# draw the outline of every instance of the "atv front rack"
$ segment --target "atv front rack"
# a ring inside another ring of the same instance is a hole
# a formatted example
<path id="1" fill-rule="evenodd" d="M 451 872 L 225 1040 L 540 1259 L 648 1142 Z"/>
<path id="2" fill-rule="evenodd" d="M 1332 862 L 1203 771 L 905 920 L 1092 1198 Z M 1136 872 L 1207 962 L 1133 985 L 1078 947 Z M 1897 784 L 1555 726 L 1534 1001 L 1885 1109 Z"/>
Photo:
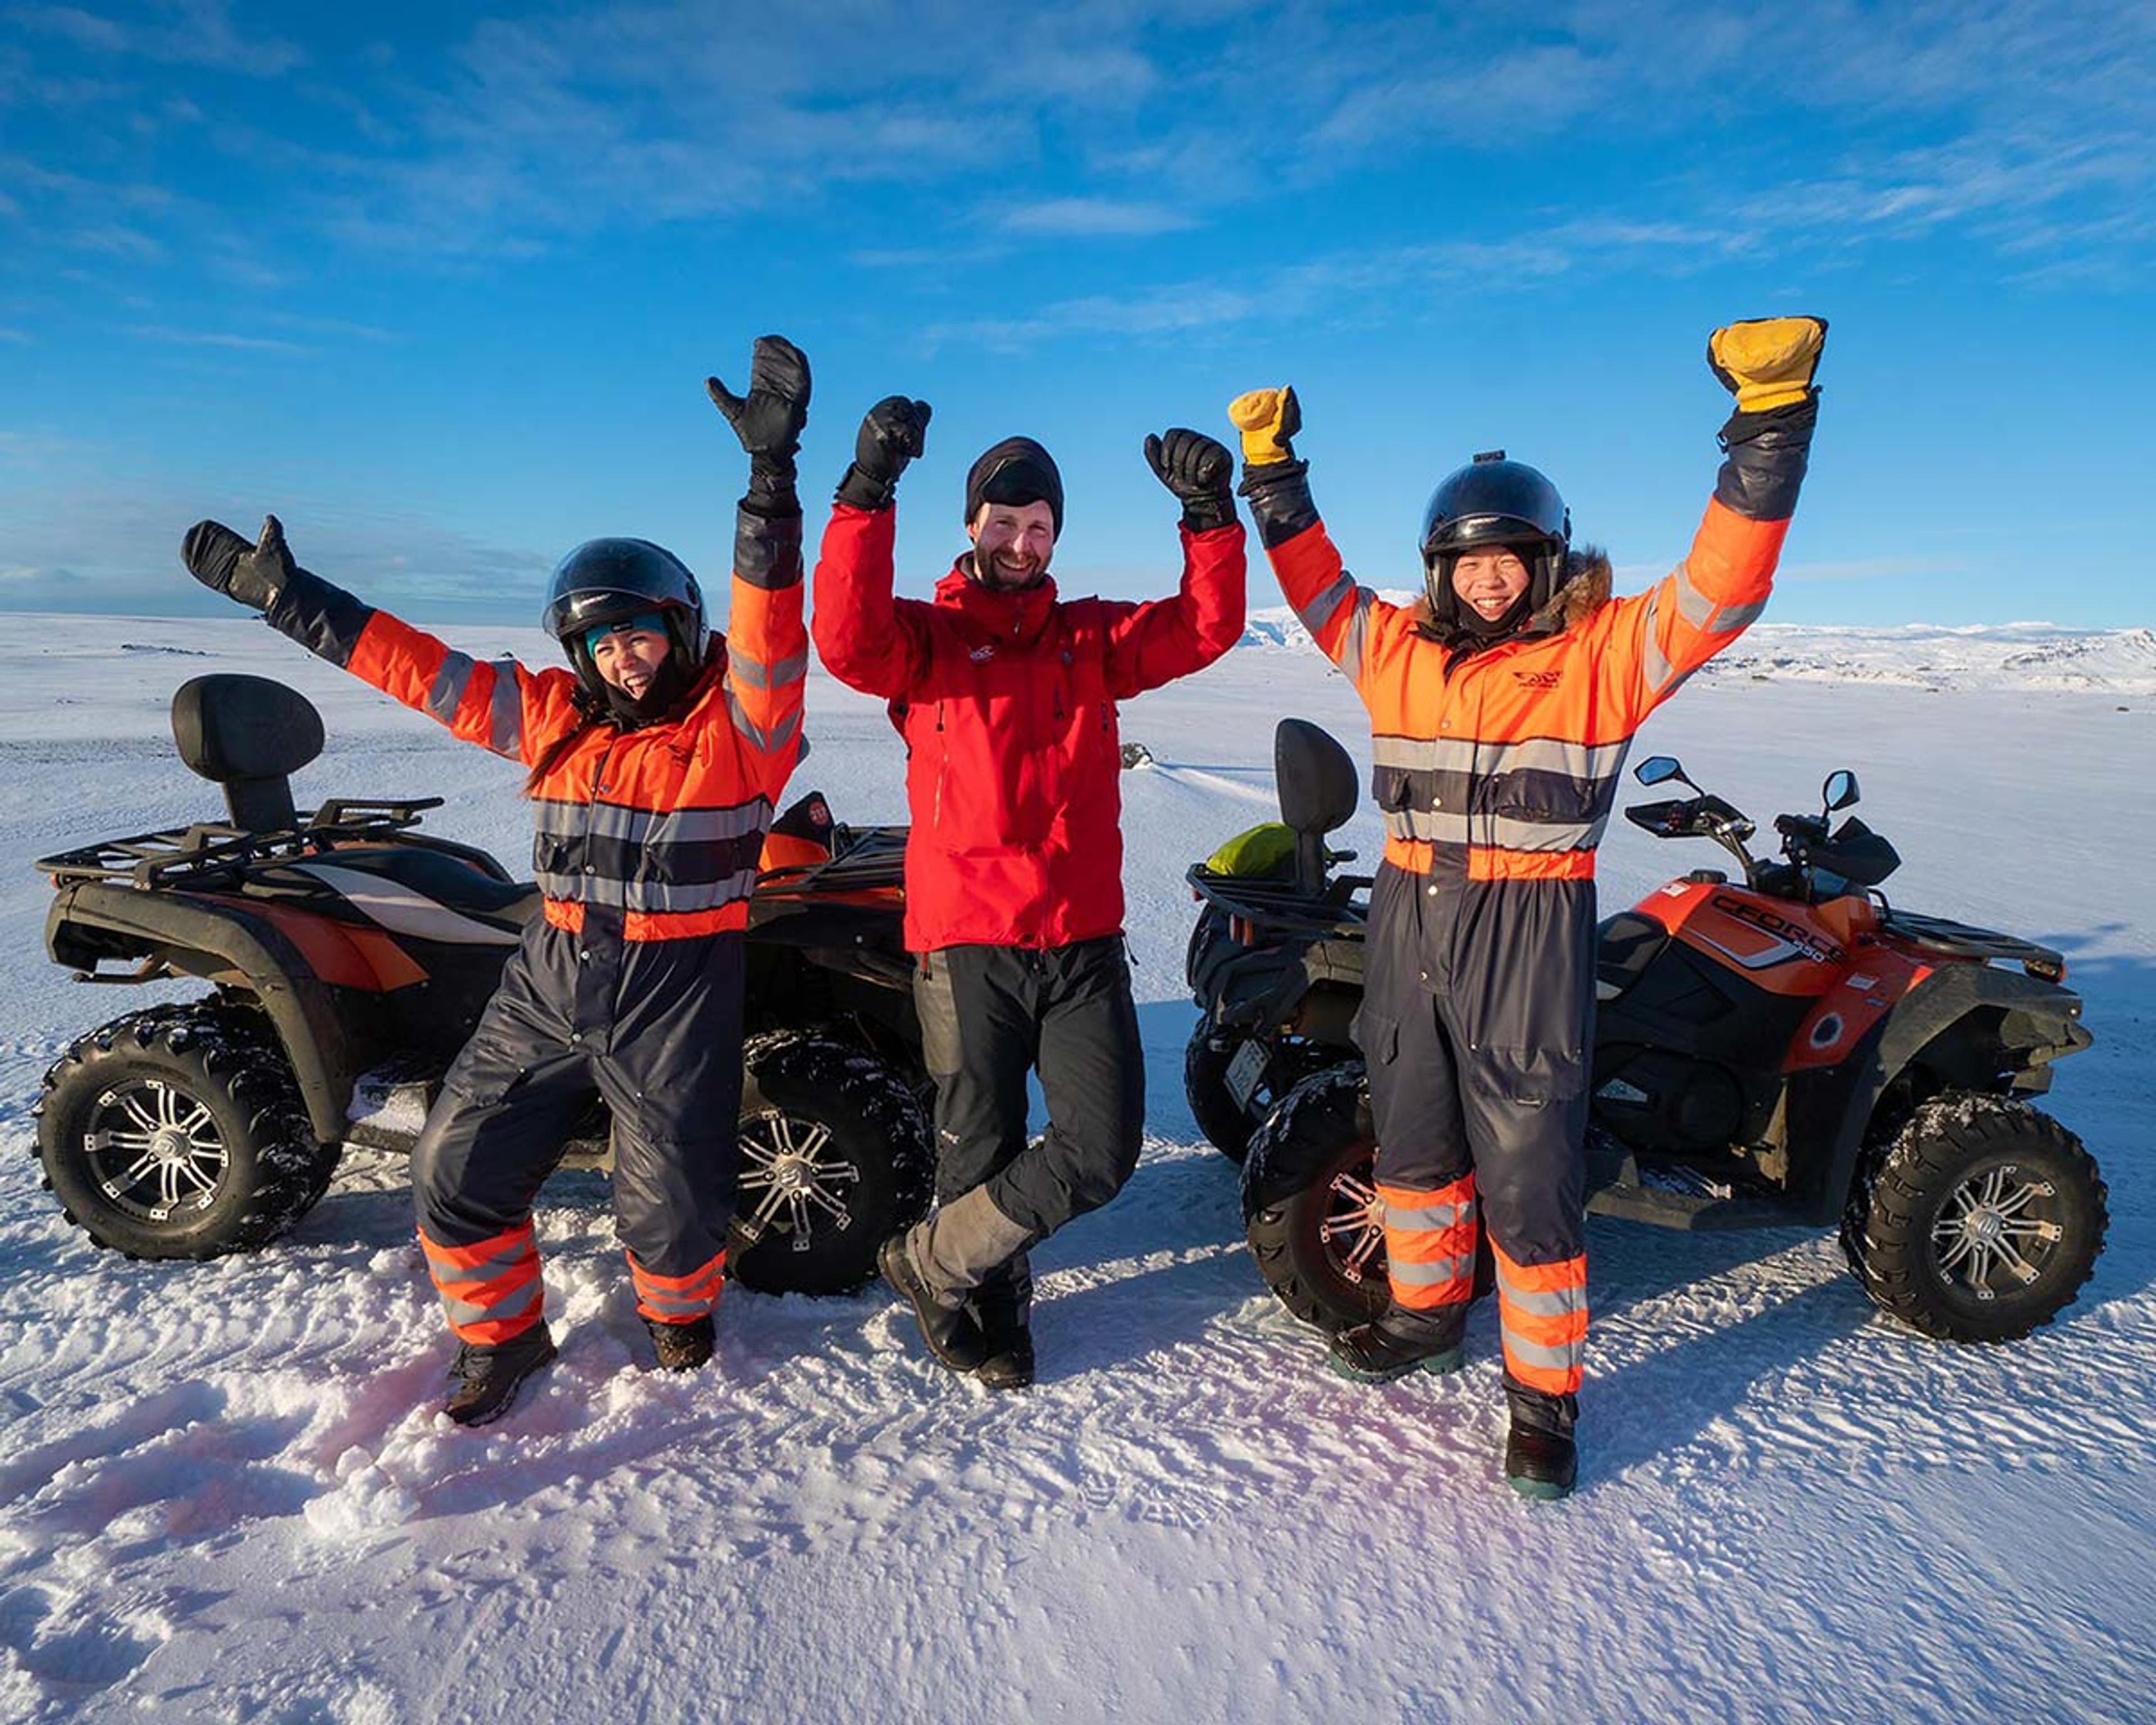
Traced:
<path id="1" fill-rule="evenodd" d="M 325 803 L 299 824 L 254 832 L 223 823 L 205 823 L 108 840 L 37 860 L 33 866 L 52 877 L 55 886 L 90 880 L 127 881 L 145 889 L 176 881 L 228 876 L 254 865 L 313 856 L 347 844 L 376 842 L 418 824 L 423 812 L 442 805 L 444 798 L 435 797 L 396 801 L 334 799 Z"/>
<path id="2" fill-rule="evenodd" d="M 1291 879 L 1218 874 L 1199 863 L 1187 870 L 1185 878 L 1199 898 L 1235 919 L 1241 919 L 1268 932 L 1290 937 L 1359 936 L 1367 924 L 1368 906 L 1352 895 L 1372 884 L 1367 876 L 1339 876 L 1329 885 L 1332 896 L 1312 896 Z"/>
<path id="3" fill-rule="evenodd" d="M 2014 936 L 1938 916 L 1887 907 L 1880 912 L 1881 932 L 1924 950 L 1954 957 L 2020 963 L 2026 973 L 2041 981 L 2057 983 L 2063 981 L 2067 968 L 2064 956 L 2057 951 Z"/>
<path id="4" fill-rule="evenodd" d="M 841 895 L 882 892 L 903 886 L 903 865 L 907 829 L 905 826 L 882 826 L 859 829 L 837 828 L 831 837 L 832 854 L 826 860 L 772 868 L 759 874 L 755 898 L 764 902 L 775 898 L 808 897 L 828 899 Z"/>

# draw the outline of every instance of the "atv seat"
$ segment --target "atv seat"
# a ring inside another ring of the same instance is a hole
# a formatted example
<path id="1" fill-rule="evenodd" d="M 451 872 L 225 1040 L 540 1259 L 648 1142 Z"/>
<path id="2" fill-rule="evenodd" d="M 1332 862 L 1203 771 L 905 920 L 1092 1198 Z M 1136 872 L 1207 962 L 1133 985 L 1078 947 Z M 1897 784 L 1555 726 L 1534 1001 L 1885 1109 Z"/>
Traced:
<path id="1" fill-rule="evenodd" d="M 1596 999 L 1608 1001 L 1625 992 L 1661 952 L 1671 937 L 1668 931 L 1659 923 L 1635 911 L 1626 911 L 1604 919 L 1598 931 Z"/>
<path id="2" fill-rule="evenodd" d="M 542 896 L 534 883 L 497 880 L 455 856 L 417 845 L 388 845 L 331 850 L 293 866 L 341 891 L 357 910 L 392 932 L 452 944 L 502 945 L 512 943 L 540 911 Z"/>
<path id="3" fill-rule="evenodd" d="M 237 674 L 212 674 L 187 680 L 174 695 L 170 714 L 177 751 L 191 771 L 223 786 L 233 825 L 248 833 L 272 832 L 292 826 L 297 819 L 289 777 L 319 757 L 325 733 L 319 713 L 302 694 L 270 679 Z"/>

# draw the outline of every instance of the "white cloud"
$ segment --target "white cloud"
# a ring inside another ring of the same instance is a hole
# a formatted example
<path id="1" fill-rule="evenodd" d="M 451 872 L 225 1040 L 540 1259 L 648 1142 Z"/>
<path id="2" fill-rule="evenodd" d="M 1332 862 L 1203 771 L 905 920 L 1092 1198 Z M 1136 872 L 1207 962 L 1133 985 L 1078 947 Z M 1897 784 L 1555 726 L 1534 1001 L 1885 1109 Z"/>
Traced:
<path id="1" fill-rule="evenodd" d="M 1100 197 L 1071 197 L 1024 204 L 998 211 L 992 206 L 987 212 L 1004 232 L 1023 235 L 1070 238 L 1116 236 L 1147 236 L 1186 229 L 1194 225 L 1191 217 L 1183 211 L 1156 203 L 1127 202 Z"/>

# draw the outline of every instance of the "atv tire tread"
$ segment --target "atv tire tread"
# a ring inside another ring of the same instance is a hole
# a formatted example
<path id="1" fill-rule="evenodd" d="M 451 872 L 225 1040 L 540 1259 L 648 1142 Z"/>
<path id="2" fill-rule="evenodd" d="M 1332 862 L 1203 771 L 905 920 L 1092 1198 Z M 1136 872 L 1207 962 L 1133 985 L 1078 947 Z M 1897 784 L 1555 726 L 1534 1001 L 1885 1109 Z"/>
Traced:
<path id="1" fill-rule="evenodd" d="M 2102 1248 L 2107 1225 L 2107 1189 L 2093 1160 L 2076 1137 L 2050 1116 L 2025 1103 L 1983 1093 L 1956 1092 L 1933 1097 L 1916 1107 L 1892 1139 L 1872 1153 L 1853 1187 L 1840 1231 L 1845 1255 L 1871 1299 L 1884 1311 L 1926 1335 L 1946 1340 L 1990 1343 L 2015 1340 L 2046 1324 L 2076 1300 Z M 1984 1160 L 2009 1157 L 2040 1165 L 2058 1194 L 2069 1232 L 2044 1263 L 2031 1296 L 2007 1296 L 1980 1310 L 1974 1300 L 1954 1301 L 1932 1262 L 1931 1227 L 1941 1208 Z"/>
<path id="2" fill-rule="evenodd" d="M 124 1015 L 79 1038 L 47 1072 L 34 1111 L 44 1184 L 59 1199 L 65 1218 L 98 1245 L 135 1258 L 203 1260 L 259 1249 L 287 1232 L 324 1194 L 333 1177 L 341 1147 L 318 1143 L 281 1046 L 264 1019 L 244 1008 L 214 999 L 157 1005 Z M 106 1087 L 131 1072 L 166 1081 L 218 1113 L 230 1160 L 222 1180 L 236 1183 L 189 1223 L 173 1227 L 130 1214 L 105 1203 L 79 1147 L 89 1112 Z"/>

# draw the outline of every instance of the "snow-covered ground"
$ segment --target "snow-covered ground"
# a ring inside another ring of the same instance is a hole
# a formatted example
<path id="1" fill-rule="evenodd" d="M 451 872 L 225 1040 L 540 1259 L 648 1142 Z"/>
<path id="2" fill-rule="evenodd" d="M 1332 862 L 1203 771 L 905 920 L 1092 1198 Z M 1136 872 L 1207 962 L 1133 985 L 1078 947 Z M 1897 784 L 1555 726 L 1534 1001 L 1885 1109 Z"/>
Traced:
<path id="1" fill-rule="evenodd" d="M 200 1265 L 133 1263 L 90 1247 L 38 1188 L 31 1111 L 43 1070 L 77 1033 L 139 1001 L 141 991 L 80 988 L 42 953 L 45 885 L 28 860 L 72 843 L 209 815 L 218 799 L 171 757 L 165 706 L 187 675 L 258 669 L 303 687 L 325 711 L 331 745 L 300 796 L 444 793 L 430 826 L 521 863 L 529 848 L 514 768 L 462 747 L 251 623 L 18 619 L 0 643 L 0 751 L 16 812 L 0 897 L 0 1718 L 390 1721 L 1473 1719 L 2146 1721 L 2156 1647 L 2156 1171 L 2148 1151 L 2156 1061 L 2156 921 L 2143 888 L 2156 842 L 2156 672 L 2147 632 L 1756 630 L 1732 664 L 1693 683 L 1641 738 L 1758 818 L 1813 803 L 1830 768 L 1859 770 L 1866 819 L 1901 848 L 1897 902 L 2039 936 L 2067 952 L 2097 1045 L 2062 1068 L 2051 1106 L 2098 1156 L 2110 1183 L 2111 1243 L 2080 1303 L 2029 1342 L 1986 1350 L 1928 1342 L 1876 1315 L 1824 1234 L 1691 1235 L 1594 1221 L 1583 1490 L 1568 1504 L 1532 1507 L 1503 1489 L 1494 1321 L 1479 1314 L 1465 1373 L 1368 1390 L 1332 1377 L 1317 1340 L 1267 1296 L 1242 1251 L 1234 1168 L 1199 1142 L 1179 1093 L 1186 861 L 1268 809 L 1271 720 L 1291 711 L 1326 722 L 1368 759 L 1353 694 L 1311 651 L 1254 646 L 1126 712 L 1158 764 L 1126 776 L 1131 928 L 1152 1074 L 1147 1154 L 1124 1195 L 1042 1250 L 1041 1385 L 998 1399 L 932 1368 L 888 1297 L 782 1301 L 729 1291 L 716 1368 L 682 1380 L 640 1368 L 642 1339 L 598 1175 L 557 1177 L 539 1215 L 562 1360 L 505 1425 L 467 1434 L 434 1417 L 447 1349 L 394 1158 L 357 1156 L 295 1235 L 261 1255 Z M 817 677 L 803 775 L 851 820 L 901 819 L 897 747 L 878 708 Z M 1603 855 L 1605 909 L 1713 856 L 1615 824 Z M 543 653 L 536 630 L 451 629 L 469 651 Z M 1347 836 L 1373 853 L 1367 811 Z"/>

